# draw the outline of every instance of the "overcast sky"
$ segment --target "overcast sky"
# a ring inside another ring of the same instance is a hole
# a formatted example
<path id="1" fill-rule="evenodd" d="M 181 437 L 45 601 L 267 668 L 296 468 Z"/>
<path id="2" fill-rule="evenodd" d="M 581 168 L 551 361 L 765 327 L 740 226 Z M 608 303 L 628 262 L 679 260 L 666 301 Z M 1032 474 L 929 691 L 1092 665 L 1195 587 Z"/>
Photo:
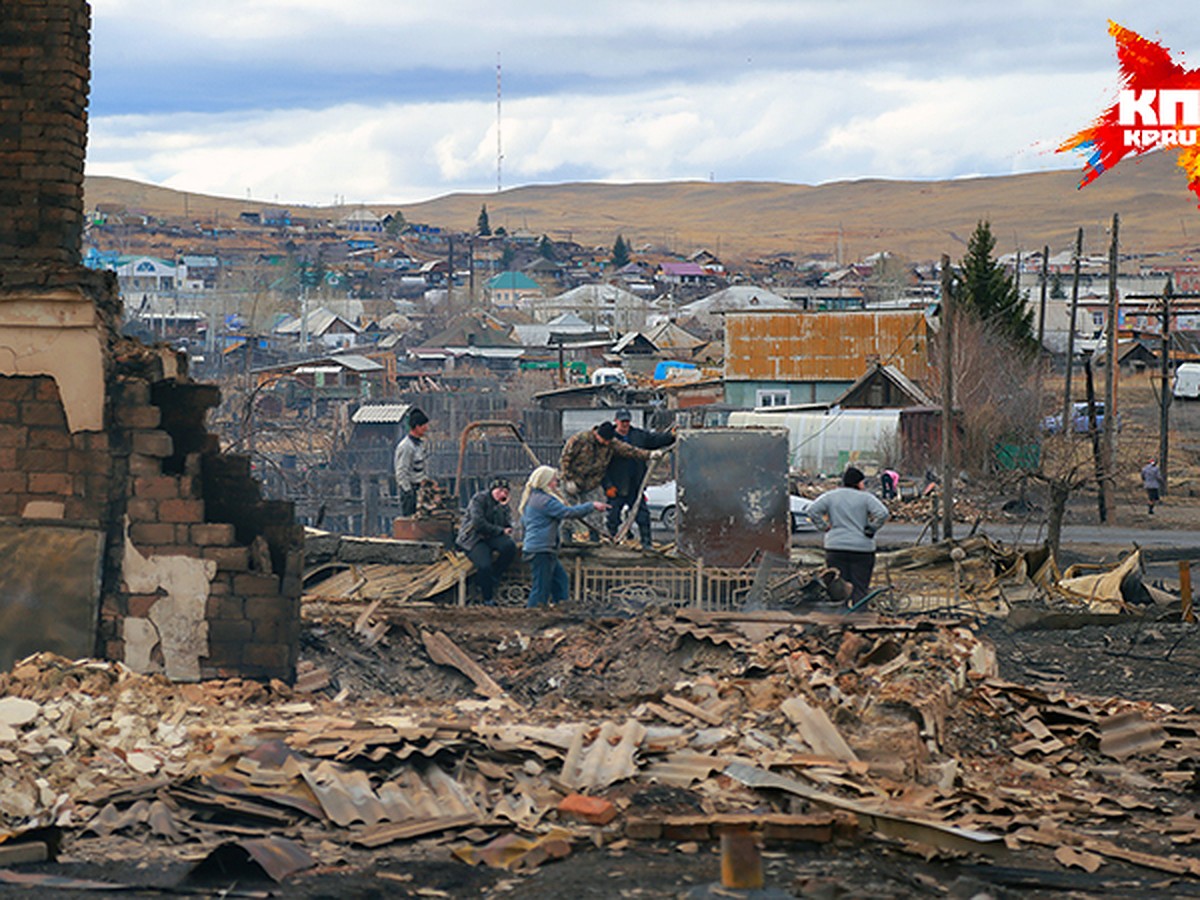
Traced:
<path id="1" fill-rule="evenodd" d="M 499 119 L 502 187 L 573 181 L 634 182 L 694 180 L 818 183 L 859 178 L 935 179 L 1082 167 L 1082 158 L 1052 153 L 1057 144 L 1086 125 L 1117 96 L 1117 67 L 1108 18 L 1166 45 L 1186 64 L 1200 56 L 1200 18 L 1188 2 L 1158 0 L 1096 2 L 897 2 L 893 0 L 686 0 L 579 2 L 568 0 L 91 0 L 93 19 L 88 174 L 119 176 L 199 193 L 306 204 L 419 201 L 455 192 L 495 191 L 497 184 L 497 61 L 502 65 L 503 92 Z"/>

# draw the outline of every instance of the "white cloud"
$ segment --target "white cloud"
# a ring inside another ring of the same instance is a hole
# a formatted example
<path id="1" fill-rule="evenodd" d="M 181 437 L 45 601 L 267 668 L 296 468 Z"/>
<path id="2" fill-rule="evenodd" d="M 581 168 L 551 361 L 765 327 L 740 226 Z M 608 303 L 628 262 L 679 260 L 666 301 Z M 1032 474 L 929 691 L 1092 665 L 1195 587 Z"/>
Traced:
<path id="1" fill-rule="evenodd" d="M 93 0 L 95 68 L 88 169 L 198 192 L 323 204 L 340 195 L 352 201 L 414 201 L 457 190 L 490 191 L 496 183 L 495 60 L 503 52 L 506 90 L 502 119 L 504 185 L 559 180 L 650 181 L 704 178 L 817 182 L 858 177 L 929 178 L 1074 167 L 1078 161 L 1048 152 L 1110 103 L 1117 69 L 1107 16 L 1177 49 L 1200 49 L 1200 24 L 1184 5 L 1157 0 L 1114 0 L 1101 10 L 1017 0 L 1001 5 L 916 2 L 777 0 L 664 0 L 650 8 L 637 0 L 581 5 L 549 0 L 454 0 L 432 4 L 390 0 L 218 0 Z M 193 105 L 179 109 L 176 92 Z"/>

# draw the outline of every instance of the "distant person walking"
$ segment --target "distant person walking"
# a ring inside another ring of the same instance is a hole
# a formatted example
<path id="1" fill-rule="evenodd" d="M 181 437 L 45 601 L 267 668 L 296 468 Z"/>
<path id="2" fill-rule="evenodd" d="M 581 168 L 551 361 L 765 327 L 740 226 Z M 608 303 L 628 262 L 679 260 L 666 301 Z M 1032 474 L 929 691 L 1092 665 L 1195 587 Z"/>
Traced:
<path id="1" fill-rule="evenodd" d="M 424 438 L 429 429 L 429 418 L 422 410 L 414 407 L 408 414 L 409 433 L 398 443 L 394 453 L 394 474 L 399 495 L 401 516 L 413 516 L 417 508 L 417 492 L 420 485 L 425 479 L 425 470 L 427 454 Z"/>
<path id="2" fill-rule="evenodd" d="M 1148 505 L 1148 514 L 1153 515 L 1155 505 L 1160 500 L 1161 491 L 1165 485 L 1164 479 L 1161 471 L 1157 464 L 1156 459 L 1151 457 L 1141 471 L 1142 483 L 1147 495 Z"/>
<path id="3" fill-rule="evenodd" d="M 850 602 L 851 606 L 867 595 L 874 567 L 876 554 L 875 533 L 888 518 L 889 511 L 882 501 L 864 488 L 864 474 L 853 465 L 844 471 L 841 486 L 818 497 L 808 509 L 808 518 L 825 534 L 823 540 L 827 565 L 838 570 L 844 580 L 851 584 Z"/>
<path id="4" fill-rule="evenodd" d="M 897 497 L 900 478 L 899 473 L 891 469 L 884 469 L 881 473 L 880 477 L 881 483 L 881 495 L 884 500 L 889 500 Z"/>
<path id="5" fill-rule="evenodd" d="M 560 543 L 559 525 L 564 519 L 581 518 L 593 511 L 605 511 L 608 504 L 598 501 L 569 505 L 564 503 L 558 493 L 558 472 L 551 466 L 538 466 L 532 473 L 526 483 L 519 506 L 523 532 L 523 558 L 530 563 L 532 580 L 527 606 L 531 608 L 566 601 L 569 596 L 569 579 L 557 555 Z"/>

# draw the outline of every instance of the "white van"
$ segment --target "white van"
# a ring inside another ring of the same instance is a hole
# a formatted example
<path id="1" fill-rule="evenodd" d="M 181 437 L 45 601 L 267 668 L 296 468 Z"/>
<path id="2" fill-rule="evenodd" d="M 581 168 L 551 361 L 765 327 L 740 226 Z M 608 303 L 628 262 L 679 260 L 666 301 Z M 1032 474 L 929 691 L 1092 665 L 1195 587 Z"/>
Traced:
<path id="1" fill-rule="evenodd" d="M 1175 398 L 1200 399 L 1200 363 L 1181 363 L 1176 369 L 1172 393 Z"/>

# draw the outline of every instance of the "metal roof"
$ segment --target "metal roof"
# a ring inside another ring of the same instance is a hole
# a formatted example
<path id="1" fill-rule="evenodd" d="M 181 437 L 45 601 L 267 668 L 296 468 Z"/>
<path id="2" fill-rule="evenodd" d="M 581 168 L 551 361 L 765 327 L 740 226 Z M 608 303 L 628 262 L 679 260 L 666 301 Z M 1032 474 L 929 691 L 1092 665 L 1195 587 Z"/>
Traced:
<path id="1" fill-rule="evenodd" d="M 372 404 L 362 406 L 352 414 L 351 421 L 356 424 L 363 423 L 371 424 L 401 423 L 410 409 L 411 404 Z"/>

